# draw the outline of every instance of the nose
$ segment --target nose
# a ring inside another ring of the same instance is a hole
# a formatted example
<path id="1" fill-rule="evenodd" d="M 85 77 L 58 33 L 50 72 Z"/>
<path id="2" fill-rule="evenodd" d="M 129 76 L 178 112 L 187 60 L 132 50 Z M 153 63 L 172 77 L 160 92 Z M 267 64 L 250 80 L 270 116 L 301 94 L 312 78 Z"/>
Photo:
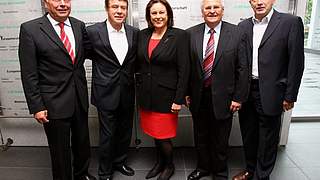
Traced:
<path id="1" fill-rule="evenodd" d="M 257 2 L 259 5 L 263 3 L 263 1 L 261 0 L 257 0 Z"/>
<path id="2" fill-rule="evenodd" d="M 214 6 L 211 6 L 210 9 L 207 10 L 211 13 L 214 13 L 215 11 L 215 10 Z"/>

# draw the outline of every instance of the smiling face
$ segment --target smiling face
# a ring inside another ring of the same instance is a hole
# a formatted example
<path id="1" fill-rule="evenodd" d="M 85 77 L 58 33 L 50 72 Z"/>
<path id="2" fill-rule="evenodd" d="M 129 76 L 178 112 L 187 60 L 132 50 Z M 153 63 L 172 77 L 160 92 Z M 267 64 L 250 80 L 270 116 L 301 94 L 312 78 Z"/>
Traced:
<path id="1" fill-rule="evenodd" d="M 275 0 L 249 0 L 250 3 L 255 15 L 255 19 L 256 18 L 260 20 L 266 16 L 267 16 L 269 12 L 270 12 L 272 8 L 274 3 L 275 3 Z"/>
<path id="2" fill-rule="evenodd" d="M 45 6 L 48 12 L 53 19 L 59 22 L 64 22 L 68 17 L 71 11 L 71 0 L 44 0 Z"/>
<path id="3" fill-rule="evenodd" d="M 224 8 L 222 4 L 221 0 L 203 0 L 202 6 L 201 7 L 202 11 L 202 15 L 206 24 L 211 28 L 213 28 L 218 25 L 221 21 L 224 13 Z"/>
<path id="4" fill-rule="evenodd" d="M 122 24 L 125 20 L 127 16 L 128 5 L 126 1 L 122 0 L 109 0 L 108 7 L 106 7 L 107 15 L 108 15 L 108 19 L 110 23 L 115 29 L 119 30 L 122 26 Z"/>
<path id="5" fill-rule="evenodd" d="M 168 17 L 166 8 L 163 4 L 159 2 L 152 5 L 150 9 L 150 19 L 152 24 L 154 28 L 160 28 L 158 29 L 165 28 L 167 25 L 168 21 Z"/>

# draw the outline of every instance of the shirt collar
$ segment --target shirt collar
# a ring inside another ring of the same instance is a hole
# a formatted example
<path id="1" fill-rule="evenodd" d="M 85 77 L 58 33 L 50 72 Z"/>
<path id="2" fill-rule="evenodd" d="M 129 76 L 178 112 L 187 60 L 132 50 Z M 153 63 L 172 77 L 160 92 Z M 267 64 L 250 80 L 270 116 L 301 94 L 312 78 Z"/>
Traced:
<path id="1" fill-rule="evenodd" d="M 268 14 L 266 15 L 268 16 L 266 16 L 260 21 L 253 16 L 252 19 L 253 24 L 262 23 L 269 23 L 270 20 L 274 12 L 274 11 L 273 7 Z"/>
<path id="2" fill-rule="evenodd" d="M 50 14 L 47 14 L 47 17 L 52 25 L 58 25 L 60 22 L 57 21 L 52 18 Z M 65 25 L 71 27 L 71 24 L 69 18 L 67 18 L 64 22 Z"/>
<path id="3" fill-rule="evenodd" d="M 124 23 L 123 25 L 122 23 L 122 26 L 120 30 L 118 31 L 115 29 L 113 27 L 108 20 L 106 20 L 106 24 L 108 28 L 107 27 L 108 33 L 118 32 L 125 33 Z"/>
<path id="4" fill-rule="evenodd" d="M 216 32 L 218 36 L 219 35 L 221 30 L 222 22 L 221 20 L 218 25 L 214 28 L 215 34 Z M 208 34 L 209 33 L 210 35 L 210 29 L 211 29 L 205 22 L 205 33 Z"/>

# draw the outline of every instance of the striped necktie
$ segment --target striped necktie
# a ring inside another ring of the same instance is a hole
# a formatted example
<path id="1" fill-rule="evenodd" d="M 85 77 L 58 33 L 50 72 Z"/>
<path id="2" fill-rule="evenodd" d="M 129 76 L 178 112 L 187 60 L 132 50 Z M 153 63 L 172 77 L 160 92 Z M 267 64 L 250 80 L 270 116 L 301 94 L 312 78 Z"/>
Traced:
<path id="1" fill-rule="evenodd" d="M 60 36 L 61 40 L 63 43 L 66 49 L 72 60 L 73 65 L 75 60 L 75 55 L 72 47 L 71 42 L 70 42 L 68 37 L 64 30 L 64 23 L 62 22 L 59 23 L 60 31 Z"/>
<path id="2" fill-rule="evenodd" d="M 205 57 L 203 62 L 204 78 L 204 87 L 209 87 L 211 85 L 212 77 L 211 73 L 213 64 L 214 62 L 214 35 L 215 31 L 212 29 L 210 29 L 210 37 L 208 41 L 205 53 Z"/>

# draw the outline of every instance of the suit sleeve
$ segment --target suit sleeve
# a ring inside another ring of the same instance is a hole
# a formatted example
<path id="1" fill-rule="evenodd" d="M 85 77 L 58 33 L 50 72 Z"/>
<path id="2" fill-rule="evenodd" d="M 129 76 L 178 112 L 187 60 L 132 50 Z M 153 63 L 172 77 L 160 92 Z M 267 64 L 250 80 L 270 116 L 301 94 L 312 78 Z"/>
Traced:
<path id="1" fill-rule="evenodd" d="M 92 60 L 93 58 L 93 46 L 90 40 L 89 34 L 88 31 L 89 31 L 88 27 L 86 28 L 87 27 L 83 27 L 82 31 L 83 35 L 83 41 L 85 52 L 85 58 L 88 59 Z M 85 26 L 84 23 L 83 26 Z"/>
<path id="2" fill-rule="evenodd" d="M 39 81 L 38 72 L 38 68 L 36 46 L 32 37 L 23 25 L 22 24 L 20 28 L 19 43 L 19 52 L 18 50 L 21 72 L 21 78 L 23 87 L 27 102 L 30 114 L 34 114 L 35 113 L 46 109 L 44 103 L 40 94 Z"/>
<path id="3" fill-rule="evenodd" d="M 235 101 L 241 103 L 246 101 L 248 94 L 249 79 L 249 75 L 248 58 L 246 52 L 246 34 L 240 31 L 239 30 L 240 37 L 238 43 L 237 61 L 235 71 L 235 79 L 236 77 L 235 84 L 235 92 L 233 97 L 233 101 Z"/>
<path id="4" fill-rule="evenodd" d="M 188 84 L 190 68 L 190 62 L 189 57 L 190 59 L 189 52 L 189 37 L 186 31 L 182 31 L 178 38 L 177 49 L 177 68 L 178 78 L 176 95 L 174 101 L 174 103 L 179 104 L 181 104 L 180 105 L 184 103 L 184 98 L 186 94 Z"/>
<path id="5" fill-rule="evenodd" d="M 289 33 L 288 42 L 288 51 L 289 55 L 288 66 L 288 73 L 287 88 L 285 94 L 285 100 L 291 102 L 295 102 L 297 99 L 297 97 L 304 69 L 304 30 L 302 21 L 300 17 L 297 17 L 293 20 L 295 20 L 292 25 Z"/>

